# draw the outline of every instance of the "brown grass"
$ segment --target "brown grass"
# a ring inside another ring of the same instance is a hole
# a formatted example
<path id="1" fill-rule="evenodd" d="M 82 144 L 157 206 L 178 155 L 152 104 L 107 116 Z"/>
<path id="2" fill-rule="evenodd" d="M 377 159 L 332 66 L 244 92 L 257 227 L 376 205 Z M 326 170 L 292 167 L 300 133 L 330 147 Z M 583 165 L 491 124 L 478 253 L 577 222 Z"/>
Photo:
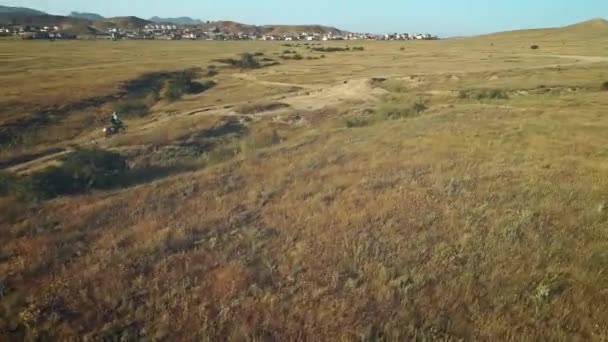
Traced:
<path id="1" fill-rule="evenodd" d="M 49 338 L 212 340 L 604 340 L 608 335 L 605 290 L 608 210 L 606 163 L 608 140 L 607 98 L 599 89 L 607 62 L 602 59 L 554 57 L 561 54 L 598 56 L 597 45 L 573 39 L 563 46 L 558 35 L 533 40 L 544 47 L 532 58 L 526 40 L 490 37 L 409 44 L 404 52 L 398 50 L 404 43 L 366 43 L 364 52 L 332 54 L 329 58 L 252 71 L 247 79 L 228 70 L 218 74 L 218 86 L 201 95 L 154 107 L 150 114 L 129 125 L 136 128 L 106 144 L 145 160 L 165 146 L 207 143 L 201 132 L 216 137 L 215 142 L 239 153 L 218 155 L 214 162 L 122 189 L 20 205 L 10 199 L 1 199 L 0 270 L 0 335 L 6 340 Z M 215 59 L 245 51 L 277 51 L 277 45 L 242 43 L 178 44 L 139 45 L 144 63 L 136 68 L 155 68 L 151 55 L 166 50 L 181 64 L 207 64 L 196 51 L 210 51 Z M 267 109 L 267 104 L 284 103 L 298 115 L 278 113 L 242 121 L 246 131 L 229 139 L 213 130 L 229 119 L 240 120 L 232 112 L 252 103 Z M 333 97 L 332 89 L 347 89 L 351 79 L 379 77 L 388 77 L 385 97 L 355 101 Z M 411 109 L 417 98 L 424 100 L 426 111 L 397 120 L 383 120 L 355 129 L 344 128 L 345 116 L 367 118 L 384 105 Z M 460 90 L 502 89 L 510 96 L 494 101 L 459 96 Z M 133 77 L 137 70 L 100 77 L 98 86 Z M 48 95 L 88 85 L 66 78 L 63 89 L 47 89 Z M 89 56 L 92 42 L 74 42 L 73 53 Z M 17 73 L 10 77 L 21 91 L 42 86 L 21 81 Z M 72 71 L 95 81 L 98 70 L 83 67 Z M 306 108 L 317 99 L 331 99 L 330 106 Z M 10 42 L 20 51 L 39 56 L 21 42 Z M 10 68 L 27 67 L 16 54 Z M 136 50 L 114 63 L 133 66 L 127 57 Z M 155 59 L 165 69 L 171 58 Z M 59 75 L 33 68 L 35 74 Z"/>

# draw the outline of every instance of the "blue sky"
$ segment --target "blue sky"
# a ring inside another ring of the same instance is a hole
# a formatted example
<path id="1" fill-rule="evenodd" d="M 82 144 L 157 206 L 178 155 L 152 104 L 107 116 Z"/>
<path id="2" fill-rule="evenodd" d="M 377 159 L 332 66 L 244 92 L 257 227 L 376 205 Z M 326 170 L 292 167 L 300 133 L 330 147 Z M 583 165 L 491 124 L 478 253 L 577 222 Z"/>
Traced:
<path id="1" fill-rule="evenodd" d="M 106 16 L 134 15 L 145 18 L 156 15 L 165 17 L 188 16 L 205 20 L 232 20 L 252 24 L 322 24 L 352 31 L 364 31 L 377 33 L 396 32 L 425 32 L 448 36 L 469 35 L 524 28 L 537 28 L 567 25 L 589 19 L 608 16 L 608 0 L 401 0 L 299 0 L 165 0 L 103 0 L 99 1 L 65 0 L 0 0 L 0 4 L 35 8 L 54 14 L 67 15 L 71 10 L 97 13 Z"/>

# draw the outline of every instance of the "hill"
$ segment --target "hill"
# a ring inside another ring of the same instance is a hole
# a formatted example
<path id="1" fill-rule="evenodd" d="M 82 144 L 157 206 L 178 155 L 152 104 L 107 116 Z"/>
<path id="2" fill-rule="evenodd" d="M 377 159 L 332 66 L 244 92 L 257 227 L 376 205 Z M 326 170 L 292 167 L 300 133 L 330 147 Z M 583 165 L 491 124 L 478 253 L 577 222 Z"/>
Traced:
<path id="1" fill-rule="evenodd" d="M 594 19 L 562 27 L 535 29 L 530 29 L 509 31 L 493 33 L 479 36 L 474 38 L 490 39 L 495 40 L 511 40 L 515 41 L 524 39 L 528 41 L 538 40 L 541 41 L 547 41 L 564 40 L 568 41 L 575 40 L 583 40 L 596 39 L 604 37 L 608 34 L 608 21 L 604 19 Z"/>
<path id="2" fill-rule="evenodd" d="M 278 35 L 283 34 L 292 34 L 304 32 L 322 34 L 331 33 L 334 35 L 340 35 L 346 32 L 336 28 L 318 25 L 268 25 L 266 26 L 262 26 L 262 30 L 263 30 L 265 34 L 274 34 Z"/>
<path id="3" fill-rule="evenodd" d="M 146 25 L 152 22 L 138 17 L 132 16 L 126 16 L 124 17 L 116 17 L 105 19 L 104 22 L 113 24 L 117 27 L 124 29 L 136 29 L 144 27 Z"/>
<path id="4" fill-rule="evenodd" d="M 102 20 L 106 19 L 102 16 L 98 14 L 93 13 L 79 12 L 74 11 L 70 13 L 69 17 L 91 20 L 93 21 L 98 20 Z"/>
<path id="5" fill-rule="evenodd" d="M 327 33 L 338 34 L 342 34 L 346 32 L 336 28 L 318 25 L 269 25 L 261 26 L 251 25 L 230 21 L 217 21 L 196 26 L 206 30 L 212 30 L 216 29 L 223 32 L 233 33 L 260 34 L 280 35 L 283 34 L 293 34 L 305 32 L 323 34 Z"/>
<path id="6" fill-rule="evenodd" d="M 156 16 L 151 18 L 150 17 L 149 21 L 157 23 L 169 23 L 179 25 L 193 25 L 205 23 L 202 20 L 190 18 L 190 17 L 165 18 L 163 18 Z"/>
<path id="7" fill-rule="evenodd" d="M 46 14 L 42 15 L 32 15 L 24 13 L 0 13 L 0 24 L 9 25 L 21 25 L 44 26 L 59 26 L 60 28 L 69 27 L 77 25 L 86 25 L 90 24 L 90 21 L 82 19 L 63 16 L 50 15 Z"/>
<path id="8" fill-rule="evenodd" d="M 6 13 L 13 14 L 20 13 L 18 14 L 31 15 L 44 15 L 47 13 L 30 8 L 20 7 L 0 6 L 0 14 L 4 14 Z"/>

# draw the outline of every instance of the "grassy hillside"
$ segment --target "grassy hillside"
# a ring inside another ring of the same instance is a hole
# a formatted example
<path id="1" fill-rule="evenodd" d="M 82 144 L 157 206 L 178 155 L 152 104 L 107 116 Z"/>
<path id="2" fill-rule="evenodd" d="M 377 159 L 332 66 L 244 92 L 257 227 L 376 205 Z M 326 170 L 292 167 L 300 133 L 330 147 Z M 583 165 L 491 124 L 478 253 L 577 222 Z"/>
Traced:
<path id="1" fill-rule="evenodd" d="M 608 338 L 607 310 L 608 220 L 608 149 L 608 63 L 601 26 L 587 25 L 444 41 L 356 42 L 364 49 L 316 53 L 308 42 L 293 42 L 288 55 L 300 54 L 303 59 L 284 59 L 286 47 L 271 42 L 39 42 L 1 41 L 0 86 L 0 222 L 0 336 L 2 340 L 87 338 L 94 339 L 321 341 L 382 340 L 601 341 Z M 50 198 L 35 192 L 51 187 L 44 177 L 74 167 L 76 146 L 118 152 L 128 160 L 129 168 L 112 174 L 113 183 Z M 128 127 L 127 133 L 106 139 L 100 130 L 117 107 Z M 238 68 L 224 61 L 251 52 L 264 67 Z M 170 100 L 178 84 L 208 85 Z M 323 47 L 345 47 L 353 42 L 327 42 Z"/>

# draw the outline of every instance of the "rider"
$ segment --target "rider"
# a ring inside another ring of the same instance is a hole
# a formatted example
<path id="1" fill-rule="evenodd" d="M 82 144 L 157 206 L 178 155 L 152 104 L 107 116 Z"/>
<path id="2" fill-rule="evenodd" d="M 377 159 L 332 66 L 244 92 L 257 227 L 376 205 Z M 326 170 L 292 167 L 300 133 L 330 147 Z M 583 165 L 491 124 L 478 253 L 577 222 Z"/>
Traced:
<path id="1" fill-rule="evenodd" d="M 117 127 L 117 128 L 122 126 L 122 123 L 118 116 L 116 112 L 114 112 L 111 117 L 110 121 L 112 125 L 112 126 Z"/>

